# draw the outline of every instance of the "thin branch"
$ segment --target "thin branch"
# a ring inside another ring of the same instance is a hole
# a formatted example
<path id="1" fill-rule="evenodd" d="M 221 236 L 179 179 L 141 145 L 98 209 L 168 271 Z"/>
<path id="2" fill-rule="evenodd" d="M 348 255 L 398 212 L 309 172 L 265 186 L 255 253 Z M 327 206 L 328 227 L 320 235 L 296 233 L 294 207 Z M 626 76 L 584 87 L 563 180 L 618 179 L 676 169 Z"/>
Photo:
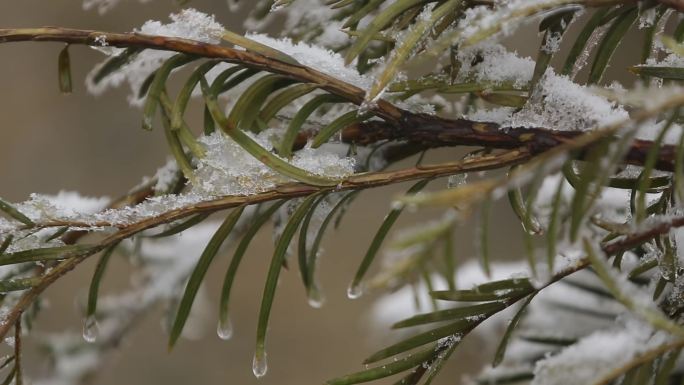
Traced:
<path id="1" fill-rule="evenodd" d="M 325 190 L 337 191 L 367 189 L 411 180 L 450 175 L 457 173 L 479 171 L 508 166 L 524 162 L 531 156 L 524 150 L 513 150 L 507 152 L 466 159 L 459 162 L 430 166 L 415 167 L 394 171 L 360 174 L 355 175 L 334 188 L 310 186 L 299 183 L 286 184 L 265 192 L 249 196 L 228 196 L 167 212 L 159 216 L 137 222 L 104 239 L 85 254 L 65 255 L 65 259 L 40 280 L 37 285 L 24 294 L 8 313 L 0 327 L 0 338 L 4 337 L 13 323 L 20 317 L 22 312 L 48 287 L 62 276 L 69 272 L 88 257 L 115 243 L 147 229 L 202 212 L 213 212 L 245 204 L 249 205 L 282 199 L 290 199 L 309 195 Z M 672 228 L 684 226 L 684 216 L 680 216 L 641 232 L 625 237 L 602 247 L 607 256 L 627 250 L 640 243 L 639 240 L 648 239 L 667 232 Z M 586 259 L 577 269 L 588 266 Z M 88 225 L 84 223 L 78 225 Z"/>
<path id="2" fill-rule="evenodd" d="M 628 250 L 641 244 L 657 237 L 662 234 L 666 234 L 672 229 L 684 226 L 684 215 L 676 215 L 664 220 L 664 219 L 648 228 L 625 236 L 615 241 L 603 246 L 603 251 L 609 255 L 615 254 L 621 251 Z"/>
<path id="3" fill-rule="evenodd" d="M 14 378 L 14 383 L 17 385 L 23 385 L 23 371 L 21 363 L 22 363 L 21 357 L 22 353 L 22 326 L 21 317 L 18 317 L 15 323 L 14 351 L 15 359 L 14 369 L 15 373 Z"/>
<path id="4" fill-rule="evenodd" d="M 450 175 L 461 173 L 482 171 L 507 167 L 528 161 L 531 157 L 525 149 L 511 150 L 469 158 L 456 162 L 450 162 L 433 165 L 420 165 L 408 168 L 396 170 L 354 174 L 333 187 L 326 187 L 314 186 L 302 183 L 290 183 L 277 186 L 270 190 L 249 195 L 236 195 L 226 196 L 167 211 L 160 215 L 131 224 L 118 224 L 105 221 L 66 221 L 62 220 L 38 223 L 36 227 L 61 227 L 65 226 L 82 228 L 95 227 L 117 227 L 121 232 L 114 235 L 119 238 L 121 233 L 126 233 L 130 236 L 140 231 L 183 218 L 198 213 L 218 211 L 242 205 L 250 205 L 283 199 L 291 199 L 305 196 L 324 191 L 335 191 L 358 190 L 373 188 L 404 182 Z"/>
<path id="5" fill-rule="evenodd" d="M 626 363 L 612 370 L 597 381 L 592 384 L 594 385 L 607 385 L 621 376 L 625 374 L 630 370 L 650 362 L 662 355 L 673 350 L 684 347 L 684 339 L 680 339 L 668 344 L 663 344 L 642 353 L 631 359 Z"/>
<path id="6" fill-rule="evenodd" d="M 507 151 L 497 154 L 489 154 L 452 163 L 414 167 L 393 171 L 358 174 L 353 175 L 335 187 L 320 187 L 307 185 L 300 183 L 293 183 L 279 186 L 271 190 L 248 196 L 227 196 L 168 211 L 158 216 L 133 223 L 104 239 L 85 252 L 68 254 L 64 255 L 64 260 L 43 276 L 37 285 L 25 293 L 5 316 L 0 326 L 0 338 L 5 336 L 13 324 L 43 291 L 61 277 L 73 269 L 84 260 L 109 246 L 145 230 L 198 213 L 218 211 L 241 205 L 249 205 L 283 199 L 290 199 L 309 195 L 322 191 L 337 191 L 366 189 L 413 180 L 449 175 L 465 172 L 473 172 L 499 168 L 521 163 L 530 159 L 529 155 L 524 149 Z M 86 223 L 73 223 L 74 226 L 87 227 L 93 225 Z"/>

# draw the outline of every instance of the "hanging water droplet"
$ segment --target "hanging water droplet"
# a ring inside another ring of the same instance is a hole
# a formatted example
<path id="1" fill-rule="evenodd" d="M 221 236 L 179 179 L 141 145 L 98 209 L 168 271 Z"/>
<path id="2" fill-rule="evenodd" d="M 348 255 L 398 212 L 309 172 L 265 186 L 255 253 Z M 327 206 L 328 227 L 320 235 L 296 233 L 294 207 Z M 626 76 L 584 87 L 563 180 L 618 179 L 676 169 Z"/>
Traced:
<path id="1" fill-rule="evenodd" d="M 256 353 L 253 360 L 253 373 L 256 378 L 261 378 L 266 374 L 267 370 L 267 365 L 266 352 L 260 354 Z"/>
<path id="2" fill-rule="evenodd" d="M 350 299 L 356 299 L 360 297 L 363 293 L 363 290 L 360 284 L 354 284 L 350 285 L 347 291 L 347 297 Z"/>
<path id="3" fill-rule="evenodd" d="M 311 307 L 316 308 L 321 308 L 323 305 L 325 301 L 325 297 L 321 291 L 316 287 L 312 287 L 309 292 L 308 298 L 308 302 Z"/>
<path id="4" fill-rule="evenodd" d="M 220 339 L 224 340 L 228 340 L 232 337 L 233 333 L 233 327 L 231 319 L 228 317 L 226 317 L 225 320 L 219 320 L 217 328 L 217 334 Z"/>
<path id="5" fill-rule="evenodd" d="M 84 322 L 83 331 L 83 337 L 86 342 L 91 343 L 95 342 L 99 333 L 99 326 L 97 320 L 94 315 L 91 315 L 86 318 Z"/>

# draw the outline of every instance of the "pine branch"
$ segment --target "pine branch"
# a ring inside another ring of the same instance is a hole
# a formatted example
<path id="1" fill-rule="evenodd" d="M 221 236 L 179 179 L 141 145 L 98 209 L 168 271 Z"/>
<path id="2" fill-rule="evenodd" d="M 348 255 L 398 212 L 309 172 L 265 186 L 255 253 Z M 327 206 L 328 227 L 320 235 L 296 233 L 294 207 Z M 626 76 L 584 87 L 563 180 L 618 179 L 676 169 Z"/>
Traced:
<path id="1" fill-rule="evenodd" d="M 346 127 L 342 132 L 343 142 L 365 145 L 382 140 L 406 140 L 430 147 L 469 146 L 479 146 L 498 149 L 525 148 L 533 156 L 539 155 L 573 140 L 587 132 L 581 131 L 564 131 L 541 128 L 503 127 L 495 123 L 477 122 L 464 119 L 445 119 L 430 115 L 420 114 L 411 114 L 398 125 L 386 122 L 376 121 L 365 122 Z M 626 154 L 623 163 L 642 166 L 648 153 L 653 146 L 653 141 L 635 139 Z M 655 168 L 664 171 L 674 171 L 677 146 L 671 145 L 661 145 Z M 307 135 L 303 133 L 297 142 L 297 147 L 303 147 L 307 139 Z M 591 149 L 587 148 L 580 156 L 580 158 Z"/>
<path id="2" fill-rule="evenodd" d="M 58 279 L 73 269 L 87 258 L 122 240 L 148 229 L 202 212 L 214 212 L 242 205 L 248 205 L 284 199 L 288 199 L 311 195 L 326 190 L 336 191 L 365 189 L 412 180 L 449 175 L 457 173 L 480 171 L 504 167 L 529 160 L 530 155 L 525 150 L 514 150 L 501 153 L 466 159 L 460 162 L 430 166 L 420 166 L 394 171 L 360 174 L 354 175 L 340 185 L 333 188 L 318 187 L 297 183 L 280 186 L 272 190 L 249 196 L 229 196 L 170 211 L 159 216 L 131 224 L 121 229 L 116 233 L 104 239 L 85 252 L 75 252 L 64 256 L 65 260 L 40 279 L 36 285 L 26 293 L 21 298 L 6 315 L 5 320 L 0 326 L 0 338 L 4 337 L 24 311 L 46 289 Z M 659 235 L 668 233 L 671 229 L 684 226 L 684 216 L 673 216 L 671 220 L 662 222 L 645 230 L 628 235 L 611 243 L 601 246 L 605 254 L 612 255 L 628 250 L 635 246 Z M 68 225 L 81 227 L 96 226 L 106 226 L 107 224 L 72 223 Z M 583 260 L 573 272 L 588 266 L 588 260 Z"/>
<path id="3" fill-rule="evenodd" d="M 455 162 L 432 165 L 419 165 L 414 167 L 397 170 L 354 174 L 343 181 L 338 185 L 332 187 L 314 186 L 302 183 L 291 183 L 278 186 L 273 189 L 250 195 L 244 195 L 226 196 L 174 210 L 170 210 L 161 215 L 132 224 L 119 224 L 103 221 L 87 222 L 65 221 L 54 221 L 35 224 L 37 228 L 61 227 L 65 226 L 82 228 L 113 227 L 117 228 L 128 237 L 143 230 L 184 218 L 197 213 L 213 212 L 243 205 L 251 205 L 283 199 L 290 199 L 307 196 L 324 191 L 334 192 L 374 188 L 392 184 L 469 172 L 475 172 L 508 167 L 530 160 L 530 155 L 526 150 L 521 149 L 474 157 Z M 117 234 L 117 239 L 122 240 L 121 235 Z"/>
<path id="4" fill-rule="evenodd" d="M 360 190 L 413 180 L 449 175 L 465 172 L 474 172 L 510 166 L 529 160 L 529 154 L 523 150 L 513 150 L 496 154 L 486 155 L 457 162 L 430 166 L 418 166 L 401 170 L 353 175 L 339 185 L 332 187 L 320 187 L 297 183 L 279 186 L 272 190 L 248 196 L 228 196 L 165 212 L 164 214 L 137 222 L 120 228 L 118 232 L 105 238 L 87 250 L 68 253 L 62 256 L 64 260 L 42 277 L 36 285 L 22 296 L 7 314 L 4 321 L 0 326 L 0 338 L 4 337 L 13 324 L 43 291 L 90 256 L 95 254 L 110 246 L 145 230 L 199 213 L 218 211 L 242 205 L 250 205 L 284 199 L 289 199 L 306 196 L 324 191 Z M 106 223 L 79 223 L 58 222 L 39 225 L 45 227 L 58 227 L 66 225 L 75 227 L 112 226 Z M 127 197 L 124 201 L 131 199 Z"/>
<path id="5" fill-rule="evenodd" d="M 557 131 L 552 127 L 540 128 L 502 127 L 494 123 L 478 122 L 465 119 L 447 119 L 425 114 L 417 114 L 401 109 L 382 99 L 369 106 L 370 111 L 385 122 L 373 121 L 351 125 L 342 131 L 342 138 L 346 143 L 369 144 L 382 140 L 406 140 L 432 147 L 466 145 L 505 149 L 524 147 L 533 157 L 569 141 L 583 133 L 582 131 Z M 364 103 L 365 91 L 355 86 L 308 67 L 278 60 L 247 51 L 180 38 L 144 35 L 136 33 L 114 33 L 86 30 L 46 27 L 47 28 L 0 29 L 0 43 L 30 41 L 50 41 L 93 46 L 110 46 L 124 48 L 143 48 L 172 51 L 239 64 L 252 68 L 282 75 L 300 81 L 319 85 L 322 89 L 358 105 Z M 626 163 L 642 166 L 653 142 L 636 139 L 624 158 Z M 656 168 L 665 171 L 674 171 L 676 146 L 664 145 L 659 151 Z M 295 148 L 302 148 L 312 133 L 303 133 L 297 137 Z"/>

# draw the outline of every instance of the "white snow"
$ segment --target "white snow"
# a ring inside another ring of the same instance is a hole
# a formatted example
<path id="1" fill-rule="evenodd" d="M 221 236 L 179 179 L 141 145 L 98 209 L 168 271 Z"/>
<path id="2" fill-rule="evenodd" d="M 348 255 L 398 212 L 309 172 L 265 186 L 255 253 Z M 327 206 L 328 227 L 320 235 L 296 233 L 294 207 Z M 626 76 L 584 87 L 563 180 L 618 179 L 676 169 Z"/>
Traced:
<path id="1" fill-rule="evenodd" d="M 480 121 L 492 121 L 506 127 L 540 127 L 557 130 L 588 130 L 618 122 L 628 118 L 628 114 L 623 107 L 597 94 L 587 87 L 575 83 L 568 77 L 556 74 L 552 69 L 548 69 L 533 92 L 527 104 L 518 112 L 509 108 L 496 108 L 489 110 L 476 110 L 467 117 Z M 522 88 L 531 80 L 535 62 L 528 58 L 519 58 L 516 53 L 508 51 L 500 44 L 484 42 L 463 51 L 458 57 L 462 65 L 458 81 L 463 82 L 474 80 L 478 82 L 491 82 L 494 86 L 509 85 Z M 473 65 L 475 59 L 477 64 Z"/>
<path id="2" fill-rule="evenodd" d="M 214 16 L 203 13 L 192 8 L 182 9 L 179 13 L 169 15 L 172 22 L 164 24 L 158 21 L 150 20 L 144 23 L 136 32 L 144 34 L 173 37 L 177 37 L 200 41 L 215 44 L 219 42 L 225 30 L 223 26 L 215 20 Z"/>
<path id="3" fill-rule="evenodd" d="M 98 95 L 109 89 L 118 87 L 125 82 L 129 84 L 131 91 L 129 101 L 132 105 L 139 106 L 143 104 L 143 99 L 138 98 L 138 92 L 145 79 L 163 64 L 167 59 L 173 56 L 174 52 L 154 50 L 145 50 L 117 71 L 102 79 L 98 84 L 94 84 L 93 77 L 105 62 L 97 66 L 91 71 L 86 80 L 86 85 L 89 92 Z M 171 22 L 165 24 L 158 21 L 149 20 L 134 32 L 145 34 L 172 37 L 179 37 L 214 44 L 219 43 L 224 30 L 223 26 L 215 21 L 214 16 L 208 15 L 191 8 L 170 15 Z M 111 50 L 112 55 L 119 54 L 121 50 Z"/>
<path id="4" fill-rule="evenodd" d="M 343 57 L 339 54 L 325 48 L 303 42 L 293 43 L 291 39 L 287 38 L 275 39 L 264 34 L 250 33 L 246 33 L 246 37 L 253 40 L 283 52 L 291 56 L 303 65 L 310 67 L 365 90 L 369 89 L 373 81 L 371 77 L 359 74 L 353 66 L 345 66 Z"/>
<path id="5" fill-rule="evenodd" d="M 618 106 L 602 97 L 594 94 L 585 87 L 572 82 L 568 77 L 557 75 L 550 69 L 541 80 L 540 87 L 532 94 L 531 99 L 519 113 L 513 115 L 507 125 L 529 127 L 543 127 L 558 130 L 587 130 L 609 125 L 626 119 L 630 116 L 622 107 Z"/>
<path id="6" fill-rule="evenodd" d="M 291 180 L 274 171 L 245 151 L 237 144 L 222 133 L 218 132 L 211 135 L 200 138 L 200 142 L 206 145 L 207 150 L 206 157 L 198 161 L 196 172 L 198 183 L 192 191 L 205 196 L 224 195 L 248 195 L 264 191 Z M 318 175 L 323 175 L 335 178 L 341 178 L 350 175 L 354 172 L 354 158 L 342 157 L 335 153 L 327 151 L 325 145 L 317 149 L 305 148 L 296 152 L 290 162 L 292 165 Z M 278 137 L 274 130 L 268 130 L 256 135 L 248 134 L 264 148 L 271 149 L 274 145 L 272 139 Z"/>
<path id="7" fill-rule="evenodd" d="M 24 214 L 37 221 L 44 220 L 47 218 L 58 218 L 67 220 L 71 218 L 77 218 L 82 215 L 95 213 L 105 208 L 110 202 L 109 197 L 85 197 L 76 192 L 70 191 L 60 191 L 57 195 L 31 194 L 29 200 L 18 205 L 17 208 Z"/>
<path id="8" fill-rule="evenodd" d="M 169 192 L 174 183 L 177 183 L 179 176 L 179 168 L 176 161 L 172 158 L 169 158 L 166 164 L 157 170 L 156 174 L 155 172 L 156 183 L 153 189 L 157 194 L 164 194 Z"/>
<path id="9" fill-rule="evenodd" d="M 660 332 L 655 332 L 647 325 L 631 322 L 623 327 L 617 327 L 611 330 L 601 331 L 596 332 L 582 339 L 576 344 L 564 349 L 558 354 L 538 361 L 534 371 L 535 377 L 531 385 L 552 385 L 585 384 L 593 383 L 604 376 L 608 375 L 611 371 L 627 363 L 640 354 L 671 341 L 667 334 Z"/>
<path id="10" fill-rule="evenodd" d="M 496 85 L 510 84 L 518 88 L 526 86 L 532 78 L 534 69 L 534 62 L 530 57 L 523 58 L 519 57 L 516 52 L 510 52 L 503 45 L 496 43 L 487 42 L 480 44 L 468 47 L 459 51 L 456 57 L 460 63 L 459 74 L 457 78 L 458 83 L 468 82 L 489 83 Z"/>

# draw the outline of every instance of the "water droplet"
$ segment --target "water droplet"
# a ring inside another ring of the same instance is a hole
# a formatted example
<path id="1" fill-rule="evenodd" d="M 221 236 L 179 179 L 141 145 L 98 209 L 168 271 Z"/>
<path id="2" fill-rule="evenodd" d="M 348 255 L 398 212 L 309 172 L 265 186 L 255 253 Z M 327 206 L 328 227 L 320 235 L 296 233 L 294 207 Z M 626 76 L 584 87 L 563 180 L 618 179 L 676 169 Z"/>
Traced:
<path id="1" fill-rule="evenodd" d="M 308 298 L 308 302 L 310 306 L 317 309 L 322 307 L 325 302 L 325 297 L 322 292 L 318 288 L 314 287 L 312 287 L 309 292 Z"/>
<path id="2" fill-rule="evenodd" d="M 522 224 L 523 230 L 527 232 L 530 235 L 538 235 L 540 234 L 540 230 L 539 230 L 541 225 L 539 223 L 535 218 L 530 218 L 530 222 L 528 227 L 524 222 Z"/>
<path id="3" fill-rule="evenodd" d="M 261 378 L 266 374 L 267 370 L 267 365 L 266 352 L 262 353 L 256 353 L 253 360 L 253 373 L 256 378 Z"/>
<path id="4" fill-rule="evenodd" d="M 363 293 L 363 290 L 360 284 L 354 284 L 350 285 L 347 291 L 347 297 L 350 299 L 356 299 L 360 297 Z"/>
<path id="5" fill-rule="evenodd" d="M 83 329 L 83 337 L 86 342 L 93 343 L 95 342 L 99 333 L 99 326 L 97 320 L 93 314 L 85 319 Z"/>
<path id="6" fill-rule="evenodd" d="M 217 334 L 220 339 L 224 340 L 228 340 L 232 337 L 233 333 L 233 326 L 230 318 L 226 316 L 225 320 L 219 320 L 217 328 Z"/>

